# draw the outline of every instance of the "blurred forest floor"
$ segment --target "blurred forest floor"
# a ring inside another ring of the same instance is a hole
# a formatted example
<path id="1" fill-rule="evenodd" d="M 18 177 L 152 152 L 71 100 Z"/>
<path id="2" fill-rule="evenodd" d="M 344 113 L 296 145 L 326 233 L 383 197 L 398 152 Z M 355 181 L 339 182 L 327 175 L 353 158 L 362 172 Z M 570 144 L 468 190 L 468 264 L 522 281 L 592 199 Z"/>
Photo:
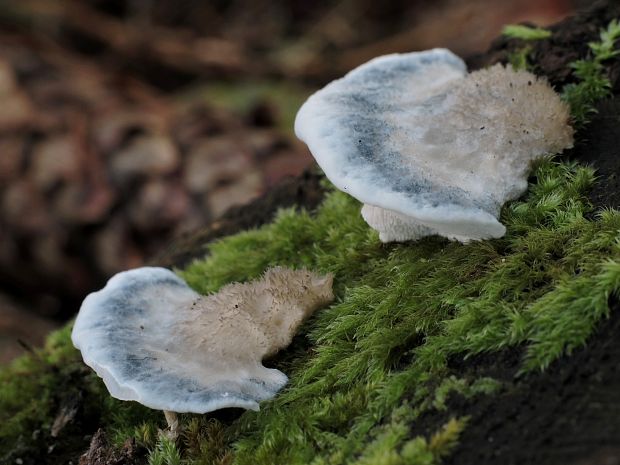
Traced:
<path id="1" fill-rule="evenodd" d="M 46 333 L 76 312 L 85 294 L 101 286 L 113 273 L 143 264 L 173 238 L 208 224 L 230 207 L 250 201 L 287 176 L 299 174 L 313 162 L 306 148 L 291 133 L 296 109 L 313 90 L 377 55 L 446 46 L 464 57 L 484 51 L 505 24 L 527 21 L 541 26 L 552 23 L 591 2 L 574 0 L 462 0 L 373 2 L 369 0 L 273 1 L 240 0 L 209 2 L 198 0 L 5 0 L 0 3 L 0 275 L 0 364 L 41 341 Z"/>

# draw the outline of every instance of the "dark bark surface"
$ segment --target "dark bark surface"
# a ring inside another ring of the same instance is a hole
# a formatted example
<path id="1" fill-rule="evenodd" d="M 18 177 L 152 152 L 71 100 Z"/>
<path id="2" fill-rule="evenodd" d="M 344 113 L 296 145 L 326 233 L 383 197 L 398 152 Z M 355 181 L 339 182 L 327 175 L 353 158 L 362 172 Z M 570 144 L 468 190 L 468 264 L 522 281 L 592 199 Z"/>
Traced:
<path id="1" fill-rule="evenodd" d="M 615 299 L 610 303 L 611 316 L 599 326 L 586 347 L 554 363 L 543 373 L 516 379 L 497 395 L 469 401 L 454 395 L 448 403 L 448 411 L 470 416 L 469 426 L 461 436 L 460 443 L 446 464 L 535 464 L 539 465 L 582 464 L 616 464 L 620 462 L 620 342 L 617 336 L 620 330 L 620 303 Z M 505 381 L 513 381 L 520 365 L 521 355 L 517 350 L 472 360 L 455 361 L 454 370 L 461 375 L 474 372 L 479 375 L 493 376 Z M 437 419 L 422 419 L 432 425 Z"/>

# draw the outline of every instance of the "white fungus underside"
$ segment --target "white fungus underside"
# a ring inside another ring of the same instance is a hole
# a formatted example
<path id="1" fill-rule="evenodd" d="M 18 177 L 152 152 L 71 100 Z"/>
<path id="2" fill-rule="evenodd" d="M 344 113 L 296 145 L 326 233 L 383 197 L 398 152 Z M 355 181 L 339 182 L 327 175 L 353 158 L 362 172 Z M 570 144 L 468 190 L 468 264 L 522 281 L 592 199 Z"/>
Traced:
<path id="1" fill-rule="evenodd" d="M 393 211 L 370 205 L 364 204 L 361 210 L 362 216 L 366 223 L 374 229 L 379 232 L 379 237 L 382 242 L 400 242 L 419 239 L 431 235 L 438 235 L 464 243 L 470 242 L 473 239 L 482 239 L 480 229 L 478 225 L 474 223 L 470 223 L 470 231 L 466 230 L 467 224 L 461 224 L 459 230 L 460 234 L 455 234 L 451 224 L 428 222 L 422 222 L 416 219 Z M 505 233 L 505 228 L 502 224 L 488 233 L 490 237 L 500 237 Z"/>
<path id="2" fill-rule="evenodd" d="M 112 396 L 122 400 L 134 400 L 154 409 L 182 412 L 203 413 L 227 407 L 238 407 L 257 410 L 259 402 L 273 397 L 287 382 L 287 377 L 278 370 L 265 368 L 259 363 L 244 364 L 237 360 L 222 360 L 217 357 L 217 349 L 210 353 L 185 345 L 183 339 L 178 337 L 179 322 L 191 325 L 196 316 L 191 304 L 201 297 L 171 271 L 161 268 L 141 268 L 117 274 L 109 280 L 103 290 L 90 294 L 84 301 L 72 331 L 72 342 L 82 353 L 85 363 L 95 370 L 105 383 Z"/>

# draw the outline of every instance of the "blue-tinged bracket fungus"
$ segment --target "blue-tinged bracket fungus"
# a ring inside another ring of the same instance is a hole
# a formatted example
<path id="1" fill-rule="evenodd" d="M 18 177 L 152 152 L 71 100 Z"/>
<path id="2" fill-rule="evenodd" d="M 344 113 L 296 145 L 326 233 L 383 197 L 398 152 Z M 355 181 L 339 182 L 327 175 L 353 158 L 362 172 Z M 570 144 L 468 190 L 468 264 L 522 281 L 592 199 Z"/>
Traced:
<path id="1" fill-rule="evenodd" d="M 508 200 L 517 198 L 527 189 L 527 175 L 532 161 L 547 154 L 554 154 L 572 146 L 573 130 L 569 124 L 569 110 L 545 80 L 530 73 L 498 65 L 468 74 L 464 62 L 448 50 L 435 49 L 427 51 L 383 56 L 366 63 L 312 95 L 300 109 L 295 122 L 295 132 L 307 145 L 326 175 L 336 186 L 364 203 L 362 214 L 367 223 L 378 231 L 383 242 L 411 240 L 435 234 L 463 242 L 503 236 L 506 228 L 497 220 L 501 207 Z"/>
<path id="2" fill-rule="evenodd" d="M 176 412 L 204 413 L 227 407 L 236 407 L 258 410 L 259 402 L 272 398 L 287 383 L 288 377 L 278 370 L 265 368 L 260 361 L 289 344 L 299 325 L 315 310 L 333 301 L 332 275 L 320 276 L 306 270 L 294 270 L 278 267 L 267 270 L 261 279 L 242 284 L 234 283 L 223 287 L 218 293 L 206 296 L 196 293 L 178 276 L 165 268 L 145 267 L 120 273 L 110 279 L 103 289 L 88 296 L 83 303 L 72 331 L 72 341 L 81 352 L 84 360 L 102 379 L 113 397 L 123 400 L 134 400 L 148 407 L 164 411 L 172 435 L 176 436 L 178 425 Z"/>

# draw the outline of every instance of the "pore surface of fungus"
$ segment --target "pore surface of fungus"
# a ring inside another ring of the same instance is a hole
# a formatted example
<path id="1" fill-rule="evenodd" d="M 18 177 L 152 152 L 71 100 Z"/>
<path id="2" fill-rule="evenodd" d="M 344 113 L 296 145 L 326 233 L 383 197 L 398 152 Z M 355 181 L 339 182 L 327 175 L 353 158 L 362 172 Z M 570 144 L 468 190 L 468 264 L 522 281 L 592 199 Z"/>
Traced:
<path id="1" fill-rule="evenodd" d="M 260 280 L 242 284 L 229 284 L 213 295 L 203 296 L 192 290 L 181 278 L 165 268 L 146 267 L 116 274 L 103 289 L 88 296 L 84 301 L 73 328 L 72 341 L 81 352 L 85 362 L 103 379 L 112 396 L 124 400 L 135 400 L 149 407 L 166 411 L 203 413 L 226 407 L 258 408 L 258 402 L 271 398 L 286 384 L 287 378 L 281 371 L 263 367 L 261 360 L 289 344 L 298 326 L 316 309 L 332 300 L 332 275 L 321 276 L 305 270 L 294 270 L 278 267 L 268 270 Z"/>
<path id="2" fill-rule="evenodd" d="M 366 63 L 312 95 L 300 109 L 295 122 L 295 132 L 308 146 L 327 176 L 336 186 L 364 203 L 362 214 L 367 223 L 379 231 L 382 242 L 400 241 L 435 234 L 462 241 L 499 237 L 505 233 L 505 227 L 497 220 L 502 204 L 525 192 L 531 161 L 546 154 L 554 154 L 572 145 L 573 131 L 569 124 L 569 110 L 545 80 L 524 71 L 518 71 L 498 65 L 468 74 L 464 62 L 448 50 L 436 49 L 427 51 L 383 56 Z"/>

